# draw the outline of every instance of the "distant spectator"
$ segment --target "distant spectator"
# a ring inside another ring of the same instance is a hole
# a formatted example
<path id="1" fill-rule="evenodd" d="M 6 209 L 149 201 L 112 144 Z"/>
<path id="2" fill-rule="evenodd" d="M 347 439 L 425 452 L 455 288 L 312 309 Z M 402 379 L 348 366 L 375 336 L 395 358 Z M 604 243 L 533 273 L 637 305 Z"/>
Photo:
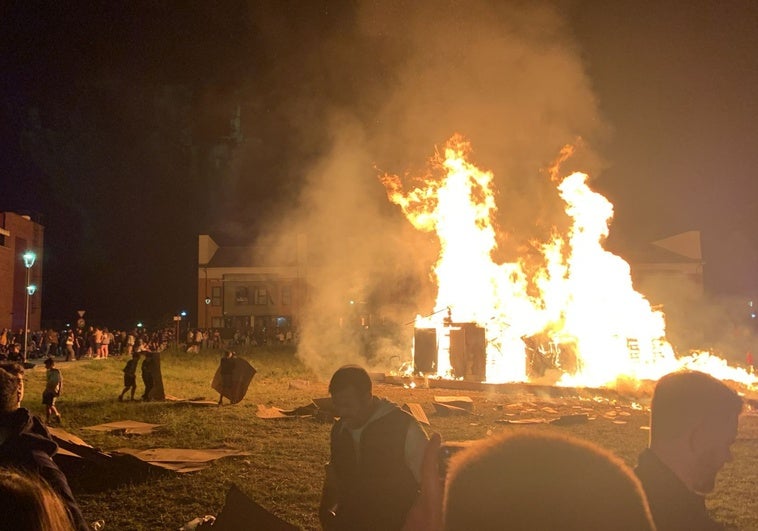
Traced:
<path id="1" fill-rule="evenodd" d="M 140 354 L 134 351 L 123 369 L 123 379 L 124 387 L 118 398 L 119 401 L 123 401 L 123 396 L 130 390 L 130 399 L 134 400 L 136 389 L 136 372 Z"/>
<path id="2" fill-rule="evenodd" d="M 47 357 L 52 355 L 53 357 L 58 355 L 58 332 L 51 328 L 46 331 L 43 342 L 44 347 L 43 350 L 43 356 Z"/>
<path id="3" fill-rule="evenodd" d="M 9 342 L 9 330 L 5 328 L 0 333 L 0 353 L 7 355 Z"/>
<path id="4" fill-rule="evenodd" d="M 98 359 L 100 359 L 103 357 L 102 346 L 103 330 L 96 326 L 92 335 L 93 349 L 93 356 Z"/>
<path id="5" fill-rule="evenodd" d="M 650 446 L 641 453 L 635 472 L 641 481 L 646 493 L 658 531 L 686 530 L 690 531 L 721 530 L 723 526 L 711 519 L 706 510 L 704 495 L 714 490 L 716 476 L 726 462 L 732 459 L 730 448 L 737 436 L 738 419 L 744 405 L 738 394 L 720 381 L 702 372 L 682 371 L 669 374 L 661 378 L 656 385 L 651 403 Z"/>
<path id="6" fill-rule="evenodd" d="M 50 424 L 51 415 L 58 424 L 61 420 L 61 416 L 55 405 L 56 399 L 60 396 L 62 389 L 62 377 L 59 369 L 55 368 L 55 362 L 53 358 L 47 358 L 44 363 L 46 368 L 46 385 L 42 397 L 42 402 L 46 407 L 46 423 Z"/>
<path id="7" fill-rule="evenodd" d="M 75 341 L 75 336 L 73 331 L 69 330 L 66 335 L 65 340 L 66 356 L 65 361 L 71 361 L 77 358 L 74 349 Z"/>
<path id="8" fill-rule="evenodd" d="M 134 330 L 127 335 L 126 342 L 126 354 L 128 355 L 132 355 L 134 348 L 134 347 L 136 340 L 136 334 Z"/>
<path id="9" fill-rule="evenodd" d="M 108 328 L 106 326 L 102 331 L 100 353 L 99 357 L 104 358 L 108 358 L 110 351 L 110 344 L 113 337 Z"/>

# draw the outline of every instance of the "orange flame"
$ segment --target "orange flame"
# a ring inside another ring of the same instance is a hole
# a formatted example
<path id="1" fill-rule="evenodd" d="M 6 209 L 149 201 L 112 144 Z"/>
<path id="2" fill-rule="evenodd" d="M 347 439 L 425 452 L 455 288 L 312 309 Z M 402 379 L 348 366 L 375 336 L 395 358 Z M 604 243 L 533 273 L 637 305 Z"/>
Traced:
<path id="1" fill-rule="evenodd" d="M 454 314 L 456 322 L 473 322 L 486 329 L 486 377 L 488 382 L 527 381 L 527 355 L 524 338 L 538 334 L 548 338 L 555 349 L 554 363 L 563 372 L 559 385 L 611 386 L 618 378 L 655 379 L 677 368 L 693 368 L 752 385 L 755 377 L 707 353 L 679 359 L 665 337 L 665 317 L 633 288 L 629 266 L 623 259 L 603 249 L 614 207 L 605 197 L 589 188 L 586 175 L 578 172 L 560 179 L 560 164 L 574 152 L 568 145 L 548 171 L 573 225 L 566 235 L 555 234 L 551 241 L 541 244 L 542 266 L 529 274 L 522 263 L 494 263 L 492 256 L 497 247 L 495 216 L 497 212 L 492 173 L 480 170 L 468 160 L 471 149 L 465 138 L 455 134 L 445 146 L 444 156 L 437 153 L 430 161 L 429 172 L 420 178 L 411 178 L 412 187 L 405 192 L 402 178 L 390 174 L 380 177 L 390 200 L 401 208 L 412 225 L 419 230 L 436 233 L 441 248 L 431 275 L 438 289 L 435 307 L 427 318 L 416 318 L 416 327 L 437 328 L 439 341 L 437 376 L 451 376 L 449 322 L 445 323 L 445 309 Z M 575 356 L 571 363 L 567 363 L 568 353 Z"/>

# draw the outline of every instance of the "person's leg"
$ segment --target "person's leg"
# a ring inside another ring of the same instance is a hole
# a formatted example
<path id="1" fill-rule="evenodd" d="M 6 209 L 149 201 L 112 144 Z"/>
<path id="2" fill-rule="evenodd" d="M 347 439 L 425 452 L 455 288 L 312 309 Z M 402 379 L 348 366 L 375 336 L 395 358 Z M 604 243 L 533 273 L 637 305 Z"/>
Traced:
<path id="1" fill-rule="evenodd" d="M 146 381 L 145 382 L 145 390 L 143 396 L 143 400 L 148 401 L 150 400 L 150 393 L 153 387 L 153 382 L 152 380 L 148 380 Z"/>
<path id="2" fill-rule="evenodd" d="M 132 386 L 131 387 L 131 398 L 130 398 L 133 402 L 135 394 L 136 390 L 136 384 Z"/>

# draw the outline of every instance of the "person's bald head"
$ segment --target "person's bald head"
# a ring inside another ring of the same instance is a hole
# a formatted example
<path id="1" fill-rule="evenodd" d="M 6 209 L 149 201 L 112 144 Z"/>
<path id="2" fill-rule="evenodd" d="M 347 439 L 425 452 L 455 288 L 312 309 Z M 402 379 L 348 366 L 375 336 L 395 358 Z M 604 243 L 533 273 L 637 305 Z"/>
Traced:
<path id="1" fill-rule="evenodd" d="M 743 401 L 737 393 L 719 380 L 705 373 L 694 371 L 681 371 L 668 374 L 661 378 L 656 385 L 651 404 L 650 438 L 652 448 L 661 443 L 682 437 L 690 430 L 700 424 L 718 423 L 725 418 L 736 418 L 743 409 Z"/>
<path id="2" fill-rule="evenodd" d="M 550 529 L 575 530 L 608 529 L 634 531 L 654 529 L 648 506 L 640 484 L 628 466 L 607 451 L 588 442 L 563 436 L 533 433 L 508 434 L 478 442 L 456 454 L 451 460 L 444 496 L 443 518 L 445 531 L 482 531 Z"/>
<path id="3" fill-rule="evenodd" d="M 731 448 L 737 437 L 739 416 L 744 404 L 739 395 L 722 382 L 705 373 L 693 371 L 682 371 L 669 374 L 661 378 L 655 388 L 651 405 L 650 449 L 691 491 L 706 494 L 714 489 L 718 472 L 732 459 Z"/>

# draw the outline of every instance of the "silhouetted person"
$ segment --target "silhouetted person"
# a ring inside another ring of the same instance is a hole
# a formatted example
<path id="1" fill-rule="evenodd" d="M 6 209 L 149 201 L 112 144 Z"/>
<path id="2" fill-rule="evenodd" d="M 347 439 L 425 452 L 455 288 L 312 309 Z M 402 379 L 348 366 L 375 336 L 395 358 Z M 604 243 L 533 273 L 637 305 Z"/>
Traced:
<path id="1" fill-rule="evenodd" d="M 53 358 L 47 358 L 44 363 L 46 370 L 46 385 L 42 397 L 42 402 L 46 407 L 46 424 L 50 424 L 51 416 L 59 425 L 61 421 L 61 416 L 55 405 L 58 398 L 62 390 L 62 377 L 59 369 L 55 368 L 55 362 Z"/>
<path id="2" fill-rule="evenodd" d="M 130 392 L 130 399 L 134 400 L 136 389 L 136 372 L 140 354 L 134 351 L 131 355 L 131 359 L 128 360 L 123 370 L 123 379 L 124 387 L 118 398 L 119 402 L 123 400 L 123 396 L 128 392 Z"/>
<path id="3" fill-rule="evenodd" d="M 704 495 L 714 490 L 716 474 L 732 458 L 730 447 L 737 437 L 738 419 L 744 405 L 739 395 L 720 381 L 704 373 L 692 371 L 684 371 L 669 374 L 660 379 L 655 388 L 651 404 L 650 447 L 641 453 L 635 472 L 640 479 L 645 490 L 658 531 L 686 530 L 691 531 L 725 529 L 722 525 L 711 519 L 705 507 Z"/>

